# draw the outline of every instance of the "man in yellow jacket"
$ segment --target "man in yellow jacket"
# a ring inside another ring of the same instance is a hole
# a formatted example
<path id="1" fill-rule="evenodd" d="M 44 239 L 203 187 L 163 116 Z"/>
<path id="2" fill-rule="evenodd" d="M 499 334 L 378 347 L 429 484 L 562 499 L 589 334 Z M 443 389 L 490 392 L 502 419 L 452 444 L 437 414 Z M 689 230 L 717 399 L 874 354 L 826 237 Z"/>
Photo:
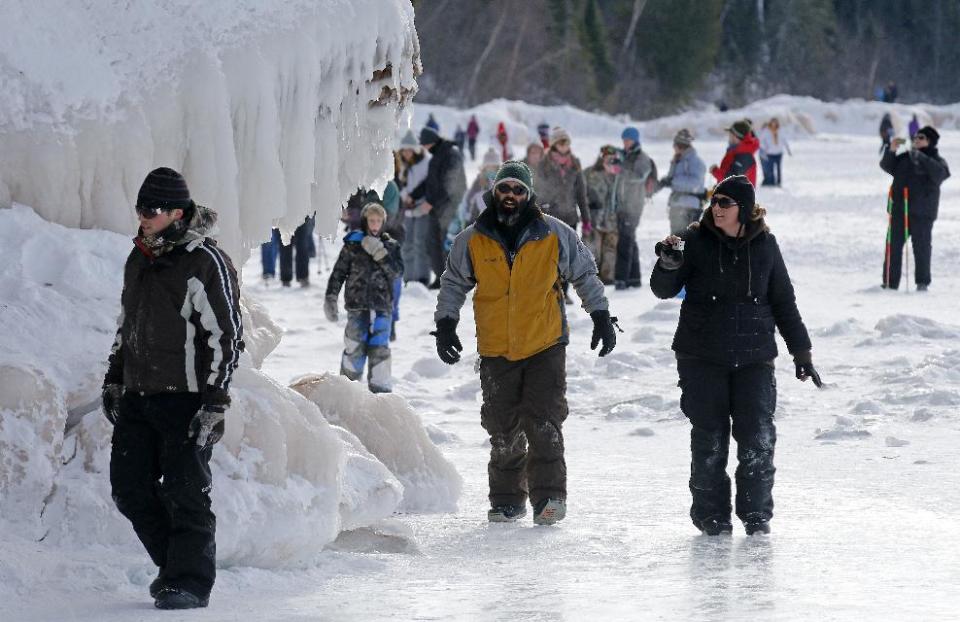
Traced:
<path id="1" fill-rule="evenodd" d="M 566 514 L 566 472 L 562 424 L 567 415 L 565 349 L 570 338 L 561 283 L 571 282 L 594 323 L 591 349 L 602 342 L 601 357 L 614 349 L 616 338 L 604 291 L 592 256 L 570 226 L 542 212 L 536 204 L 531 170 L 522 162 L 508 161 L 498 170 L 493 189 L 484 195 L 486 207 L 475 223 L 459 234 L 453 243 L 442 278 L 435 318 L 438 355 L 447 364 L 459 362 L 462 346 L 456 333 L 460 310 L 470 290 L 476 287 L 474 305 L 482 394 L 481 423 L 491 437 L 491 455 L 488 468 L 491 508 L 487 515 L 491 522 L 512 522 L 526 515 L 526 502 L 529 494 L 536 524 L 554 524 Z"/>

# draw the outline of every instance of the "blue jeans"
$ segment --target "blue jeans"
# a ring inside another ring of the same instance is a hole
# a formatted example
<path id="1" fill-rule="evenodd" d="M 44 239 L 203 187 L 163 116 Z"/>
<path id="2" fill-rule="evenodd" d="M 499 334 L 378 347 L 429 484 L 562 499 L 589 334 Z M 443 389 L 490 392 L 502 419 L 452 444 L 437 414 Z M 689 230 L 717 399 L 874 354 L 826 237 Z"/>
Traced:
<path id="1" fill-rule="evenodd" d="M 763 185 L 767 185 L 780 186 L 782 181 L 781 172 L 781 165 L 783 154 L 779 154 L 773 155 L 767 154 L 761 161 L 763 173 Z"/>
<path id="2" fill-rule="evenodd" d="M 276 276 L 276 263 L 278 256 L 281 241 L 279 229 L 273 228 L 271 235 L 271 240 L 261 244 L 261 250 L 262 272 L 264 278 Z"/>

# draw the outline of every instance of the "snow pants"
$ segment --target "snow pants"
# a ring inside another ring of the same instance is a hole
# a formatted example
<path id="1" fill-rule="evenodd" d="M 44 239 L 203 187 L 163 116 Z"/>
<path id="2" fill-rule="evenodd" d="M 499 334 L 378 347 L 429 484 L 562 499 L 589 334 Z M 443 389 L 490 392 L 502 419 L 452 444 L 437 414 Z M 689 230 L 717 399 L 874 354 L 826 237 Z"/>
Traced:
<path id="1" fill-rule="evenodd" d="M 437 209 L 433 209 L 427 214 L 428 226 L 429 227 L 427 245 L 431 266 L 433 270 L 435 280 L 439 280 L 445 268 L 447 256 L 447 252 L 444 247 L 447 231 L 456 211 L 456 205 L 448 206 L 438 214 Z"/>
<path id="2" fill-rule="evenodd" d="M 375 393 L 388 392 L 392 391 L 391 356 L 389 341 L 392 325 L 392 312 L 386 312 L 366 310 L 349 310 L 344 337 L 345 347 L 342 357 L 340 374 L 352 380 L 360 380 L 365 366 L 369 359 L 368 382 L 370 390 Z"/>
<path id="3" fill-rule="evenodd" d="M 698 221 L 703 212 L 699 207 L 694 208 L 678 206 L 669 206 L 669 213 L 670 231 L 672 235 L 679 235 L 687 230 L 690 224 Z"/>
<path id="4" fill-rule="evenodd" d="M 279 253 L 280 263 L 280 277 L 282 282 L 290 283 L 294 276 L 294 263 L 296 280 L 302 282 L 309 280 L 309 262 L 313 245 L 313 219 L 311 218 L 296 228 L 289 244 L 280 247 Z"/>
<path id="5" fill-rule="evenodd" d="M 909 223 L 911 244 L 914 258 L 914 280 L 917 285 L 929 285 L 931 281 L 932 231 L 934 221 L 929 219 L 911 218 Z M 892 289 L 898 289 L 901 277 L 905 231 L 902 210 L 899 215 L 894 213 L 891 224 L 891 238 L 889 268 L 888 274 L 887 257 L 884 258 L 883 283 Z"/>
<path id="6" fill-rule="evenodd" d="M 402 257 L 404 265 L 404 273 L 403 278 L 405 282 L 416 281 L 428 286 L 430 277 L 431 261 L 429 249 L 430 222 L 428 214 L 423 216 L 405 218 L 406 235 L 401 248 Z"/>
<path id="7" fill-rule="evenodd" d="M 547 498 L 566 499 L 566 471 L 562 425 L 568 414 L 566 396 L 565 345 L 559 344 L 519 362 L 500 357 L 481 357 L 480 374 L 483 403 L 481 407 L 481 424 L 490 436 L 491 448 L 488 466 L 489 498 L 492 506 L 507 504 L 524 505 L 528 496 L 533 505 Z"/>
<path id="8" fill-rule="evenodd" d="M 618 234 L 616 230 L 609 231 L 594 229 L 585 237 L 584 241 L 592 253 L 597 265 L 599 277 L 604 284 L 612 284 L 614 280 L 617 255 Z"/>
<path id="9" fill-rule="evenodd" d="M 639 251 L 636 239 L 636 231 L 640 219 L 624 214 L 618 214 L 618 227 L 617 254 L 615 266 L 615 281 L 623 282 L 632 287 L 637 287 L 641 285 L 641 278 L 639 256 Z"/>
<path id="10" fill-rule="evenodd" d="M 120 413 L 113 432 L 110 471 L 112 496 L 120 512 L 130 520 L 138 537 L 159 569 L 165 585 L 186 590 L 200 597 L 208 596 L 214 583 L 216 550 L 215 537 L 216 518 L 211 509 L 210 493 L 212 480 L 209 464 L 213 448 L 200 449 L 193 438 L 187 436 L 189 423 L 202 404 L 199 393 L 175 393 L 143 396 L 128 391 L 121 400 Z"/>
<path id="11" fill-rule="evenodd" d="M 774 415 L 776 404 L 776 384 L 772 360 L 734 369 L 695 358 L 679 358 L 678 362 L 679 382 L 682 391 L 681 408 L 691 423 L 691 474 L 689 485 L 693 500 L 690 515 L 695 525 L 708 518 L 729 520 L 731 512 L 731 482 L 726 472 L 732 419 L 732 435 L 737 442 L 736 497 L 736 515 L 745 522 L 767 521 L 773 516 L 774 452 L 776 437 Z"/>

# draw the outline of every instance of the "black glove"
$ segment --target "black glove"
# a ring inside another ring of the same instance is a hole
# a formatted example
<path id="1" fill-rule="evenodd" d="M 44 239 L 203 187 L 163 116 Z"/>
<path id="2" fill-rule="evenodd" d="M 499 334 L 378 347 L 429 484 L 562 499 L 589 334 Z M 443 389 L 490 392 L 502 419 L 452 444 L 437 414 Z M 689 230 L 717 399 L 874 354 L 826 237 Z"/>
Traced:
<path id="1" fill-rule="evenodd" d="M 439 358 L 444 362 L 451 365 L 454 364 L 460 360 L 460 353 L 463 349 L 462 345 L 456 333 L 456 328 L 458 320 L 451 318 L 442 318 L 436 322 L 436 330 L 430 333 L 436 338 L 436 345 Z"/>
<path id="2" fill-rule="evenodd" d="M 675 249 L 669 245 L 659 242 L 655 245 L 655 251 L 660 259 L 660 267 L 665 270 L 672 271 L 679 269 L 683 265 L 684 261 L 683 251 Z"/>
<path id="3" fill-rule="evenodd" d="M 203 396 L 202 406 L 190 421 L 188 432 L 190 438 L 196 437 L 197 445 L 203 448 L 209 447 L 221 440 L 225 430 L 224 420 L 225 416 L 225 410 L 230 406 L 230 399 L 226 390 L 212 387 L 208 387 Z"/>
<path id="4" fill-rule="evenodd" d="M 804 352 L 794 356 L 796 372 L 796 378 L 805 382 L 808 378 L 812 379 L 814 385 L 818 388 L 822 388 L 823 384 L 819 374 L 813 365 L 810 352 Z"/>
<path id="5" fill-rule="evenodd" d="M 124 385 L 113 383 L 105 383 L 102 389 L 102 401 L 103 411 L 106 417 L 111 424 L 115 426 L 120 414 L 120 404 L 124 391 Z"/>
<path id="6" fill-rule="evenodd" d="M 602 346 L 598 355 L 602 357 L 610 353 L 616 347 L 616 336 L 614 325 L 616 318 L 611 318 L 608 310 L 597 310 L 590 314 L 594 324 L 590 347 L 593 351 L 602 340 Z"/>

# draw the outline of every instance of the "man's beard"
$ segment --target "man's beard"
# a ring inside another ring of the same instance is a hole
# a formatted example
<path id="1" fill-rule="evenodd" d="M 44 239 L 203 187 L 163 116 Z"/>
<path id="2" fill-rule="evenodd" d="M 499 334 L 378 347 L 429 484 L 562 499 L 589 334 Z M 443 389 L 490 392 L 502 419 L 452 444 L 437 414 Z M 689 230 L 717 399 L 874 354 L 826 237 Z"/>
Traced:
<path id="1" fill-rule="evenodd" d="M 514 206 L 508 207 L 505 206 L 505 200 L 501 200 L 497 202 L 496 207 L 497 217 L 499 222 L 507 226 L 512 226 L 519 220 L 521 211 L 527 207 L 527 200 L 520 201 L 510 198 L 515 202 Z"/>

